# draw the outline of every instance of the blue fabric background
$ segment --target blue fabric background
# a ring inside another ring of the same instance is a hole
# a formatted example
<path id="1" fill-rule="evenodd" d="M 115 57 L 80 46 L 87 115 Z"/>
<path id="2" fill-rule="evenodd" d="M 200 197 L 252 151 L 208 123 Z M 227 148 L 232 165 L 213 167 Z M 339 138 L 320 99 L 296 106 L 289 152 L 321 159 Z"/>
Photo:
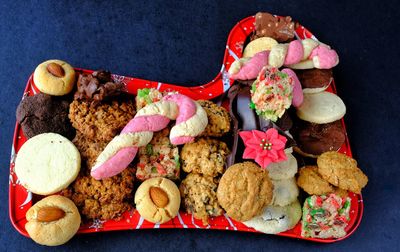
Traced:
<path id="1" fill-rule="evenodd" d="M 399 22 L 398 1 L 272 1 L 182 1 L 145 1 L 141 2 L 107 1 L 102 3 L 94 1 L 0 1 L 0 110 L 1 144 L 0 159 L 2 171 L 0 197 L 1 206 L 0 217 L 0 250 L 18 251 L 46 249 L 17 233 L 11 225 L 8 215 L 8 174 L 10 149 L 15 120 L 15 112 L 27 80 L 38 63 L 51 58 L 65 59 L 74 66 L 91 69 L 108 69 L 115 73 L 152 80 L 185 85 L 197 85 L 208 82 L 217 74 L 220 68 L 228 33 L 236 22 L 261 10 L 282 15 L 290 15 L 312 31 L 320 40 L 329 44 L 339 52 L 340 64 L 334 69 L 338 92 L 347 106 L 346 123 L 355 158 L 370 180 L 363 192 L 365 203 L 364 218 L 358 230 L 348 239 L 332 245 L 317 244 L 269 235 L 203 230 L 150 230 L 115 232 L 76 236 L 67 244 L 56 249 L 65 251 L 90 250 L 195 250 L 292 250 L 319 249 L 339 251 L 372 250 L 399 251 L 399 202 L 400 134 L 398 101 L 400 88 L 398 79 L 399 55 L 398 43 Z"/>

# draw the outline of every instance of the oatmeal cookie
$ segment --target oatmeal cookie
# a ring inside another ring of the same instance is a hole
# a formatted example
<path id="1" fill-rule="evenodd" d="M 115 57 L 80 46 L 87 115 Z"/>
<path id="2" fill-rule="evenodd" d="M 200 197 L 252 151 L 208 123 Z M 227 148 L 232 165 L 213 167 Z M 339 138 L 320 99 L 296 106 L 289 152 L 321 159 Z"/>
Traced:
<path id="1" fill-rule="evenodd" d="M 334 189 L 332 185 L 331 185 L 325 180 L 324 180 L 318 172 L 318 167 L 316 166 L 306 166 L 302 168 L 301 168 L 299 172 L 299 176 L 297 179 L 297 185 L 300 187 L 306 192 L 311 195 L 321 195 L 333 192 Z"/>
<path id="2" fill-rule="evenodd" d="M 357 162 L 353 159 L 344 154 L 338 153 L 339 152 L 329 151 L 331 152 L 326 152 L 319 156 L 317 160 L 318 167 L 318 171 L 321 176 L 330 183 L 342 189 L 351 191 L 355 193 L 361 193 L 361 189 L 367 185 L 368 179 L 366 175 L 357 167 Z"/>
<path id="3" fill-rule="evenodd" d="M 115 176 L 101 180 L 97 180 L 90 176 L 89 170 L 83 171 L 73 183 L 67 189 L 63 190 L 61 194 L 71 199 L 77 206 L 81 214 L 87 219 L 99 219 L 103 220 L 116 219 L 120 219 L 122 214 L 126 211 L 132 209 L 133 199 L 134 177 L 134 168 L 129 167 L 121 173 Z"/>
<path id="4" fill-rule="evenodd" d="M 230 131 L 230 117 L 228 111 L 224 108 L 220 106 L 219 106 L 211 101 L 205 100 L 198 100 L 197 102 L 204 108 L 207 114 L 208 120 L 208 124 L 206 128 L 202 134 L 202 136 L 205 136 L 220 137 Z"/>
<path id="5" fill-rule="evenodd" d="M 85 163 L 87 167 L 93 167 L 98 156 L 103 150 L 106 146 L 108 142 L 107 141 L 93 140 L 86 138 L 83 134 L 78 131 L 77 132 L 75 137 L 72 141 L 79 151 L 81 155 L 82 162 L 86 162 Z"/>
<path id="6" fill-rule="evenodd" d="M 181 196 L 183 200 L 182 202 L 187 212 L 193 214 L 194 218 L 202 220 L 205 226 L 208 222 L 209 217 L 214 216 L 219 216 L 224 212 L 218 203 L 216 192 L 218 182 L 215 178 L 198 174 L 189 174 L 182 182 L 180 186 L 180 190 Z"/>
<path id="7" fill-rule="evenodd" d="M 69 118 L 73 127 L 83 134 L 88 139 L 104 141 L 111 141 L 113 137 L 119 133 L 122 128 L 135 116 L 135 111 L 133 102 L 129 100 L 125 101 L 116 101 L 116 100 L 99 104 L 95 104 L 88 102 L 75 100 L 70 105 Z"/>
<path id="8" fill-rule="evenodd" d="M 216 177 L 224 172 L 225 161 L 227 156 L 230 152 L 227 146 L 224 142 L 218 140 L 206 138 L 200 138 L 194 142 L 185 144 L 182 149 L 181 154 L 182 164 L 182 168 L 185 172 L 189 172 L 201 174 L 208 176 Z"/>
<path id="9" fill-rule="evenodd" d="M 180 168 L 179 151 L 177 146 L 171 144 L 168 136 L 170 131 L 168 127 L 162 130 L 162 131 L 154 133 L 154 135 L 150 143 L 143 147 L 139 148 L 139 162 L 137 165 L 136 178 L 142 181 L 150 178 L 157 177 L 164 177 L 173 180 L 178 180 L 180 175 Z"/>
<path id="10" fill-rule="evenodd" d="M 272 202 L 273 192 L 273 185 L 269 177 L 267 170 L 262 170 L 259 166 L 252 162 L 245 162 L 243 163 L 238 163 L 228 168 L 221 178 L 217 191 L 218 201 L 229 216 L 238 221 L 246 221 L 261 214 L 266 206 Z"/>

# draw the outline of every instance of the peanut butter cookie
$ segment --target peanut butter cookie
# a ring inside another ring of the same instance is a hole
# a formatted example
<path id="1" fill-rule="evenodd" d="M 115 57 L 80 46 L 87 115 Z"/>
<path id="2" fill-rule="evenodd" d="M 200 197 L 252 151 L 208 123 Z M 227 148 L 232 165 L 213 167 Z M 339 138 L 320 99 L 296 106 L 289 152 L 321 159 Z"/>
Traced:
<path id="1" fill-rule="evenodd" d="M 273 185 L 269 177 L 267 170 L 262 170 L 257 164 L 250 162 L 245 162 L 243 163 L 238 163 L 228 168 L 221 178 L 217 192 L 218 201 L 230 217 L 238 221 L 246 221 L 261 214 L 266 206 L 272 202 L 273 192 Z"/>

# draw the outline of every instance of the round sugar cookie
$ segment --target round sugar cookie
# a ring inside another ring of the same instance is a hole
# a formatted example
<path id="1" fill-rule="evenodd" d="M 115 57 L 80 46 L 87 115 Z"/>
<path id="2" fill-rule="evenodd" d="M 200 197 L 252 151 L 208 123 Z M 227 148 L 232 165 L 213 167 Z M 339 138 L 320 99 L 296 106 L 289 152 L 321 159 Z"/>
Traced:
<path id="1" fill-rule="evenodd" d="M 251 227 L 258 231 L 269 234 L 275 234 L 289 230 L 293 228 L 299 221 L 301 217 L 302 213 L 301 206 L 298 199 L 289 205 L 285 206 L 269 206 L 265 208 L 262 214 L 247 221 L 243 222 L 246 226 Z"/>
<path id="2" fill-rule="evenodd" d="M 81 221 L 81 217 L 75 204 L 69 199 L 63 196 L 57 195 L 52 195 L 41 200 L 34 204 L 26 213 L 27 222 L 25 227 L 30 237 L 38 244 L 50 246 L 57 246 L 65 243 L 73 237 L 79 229 Z"/>
<path id="3" fill-rule="evenodd" d="M 298 170 L 298 166 L 296 158 L 290 153 L 286 153 L 287 159 L 286 161 L 276 163 L 272 163 L 266 167 L 269 173 L 270 178 L 273 180 L 281 180 L 288 179 L 294 177 Z"/>
<path id="4" fill-rule="evenodd" d="M 181 201 L 180 191 L 179 190 L 175 183 L 170 180 L 165 178 L 158 177 L 156 178 L 152 178 L 145 181 L 140 185 L 136 192 L 134 201 L 136 205 L 136 208 L 141 216 L 146 220 L 153 223 L 157 223 L 161 224 L 166 222 L 172 219 L 178 214 Z"/>
<path id="5" fill-rule="evenodd" d="M 342 100 L 336 95 L 332 93 L 324 91 L 319 93 L 309 94 L 305 93 L 303 102 L 301 106 L 297 108 L 297 116 L 301 119 L 313 123 L 319 124 L 330 123 L 340 119 L 344 116 L 346 112 L 346 108 Z"/>
<path id="6" fill-rule="evenodd" d="M 272 203 L 272 205 L 279 206 L 285 206 L 290 204 L 296 200 L 299 194 L 299 190 L 294 177 L 291 178 L 282 180 L 272 180 L 274 187 Z"/>
<path id="7" fill-rule="evenodd" d="M 17 155 L 15 166 L 15 171 L 21 184 L 27 189 L 32 192 L 41 195 L 47 195 L 55 193 L 66 188 L 69 184 L 75 180 L 80 170 L 81 160 L 80 153 L 71 141 L 61 135 L 53 133 L 43 133 L 35 136 L 31 138 L 22 146 Z"/>
<path id="8" fill-rule="evenodd" d="M 61 96 L 67 94 L 71 92 L 74 86 L 76 78 L 75 75 L 75 71 L 72 66 L 65 62 L 60 60 L 53 59 L 44 62 L 38 65 L 35 70 L 33 79 L 36 87 L 43 93 L 56 96 Z"/>
<path id="9" fill-rule="evenodd" d="M 268 37 L 261 37 L 250 42 L 245 48 L 243 53 L 243 57 L 252 57 L 257 53 L 263 51 L 269 50 L 269 52 L 272 48 L 273 47 L 278 44 L 278 42 L 272 38 Z"/>

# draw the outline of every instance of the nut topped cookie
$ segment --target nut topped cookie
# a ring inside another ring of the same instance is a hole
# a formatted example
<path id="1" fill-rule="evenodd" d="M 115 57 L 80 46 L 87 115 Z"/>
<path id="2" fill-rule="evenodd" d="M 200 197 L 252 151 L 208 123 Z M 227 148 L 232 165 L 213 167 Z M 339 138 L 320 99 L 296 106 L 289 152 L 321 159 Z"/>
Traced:
<path id="1" fill-rule="evenodd" d="M 225 161 L 227 156 L 230 152 L 227 146 L 224 142 L 218 140 L 206 138 L 201 138 L 194 142 L 185 144 L 181 152 L 182 168 L 185 172 L 189 172 L 201 174 L 209 176 L 215 177 L 224 172 Z"/>
<path id="2" fill-rule="evenodd" d="M 199 174 L 195 174 L 191 173 L 183 180 L 180 186 L 180 190 L 181 196 L 183 200 L 183 204 L 187 212 L 193 214 L 194 218 L 202 220 L 205 226 L 208 222 L 209 217 L 213 216 L 217 216 L 222 215 L 223 211 L 218 202 L 216 193 L 217 189 L 218 182 L 215 178 L 208 176 L 204 176 Z"/>
<path id="3" fill-rule="evenodd" d="M 100 104 L 92 104 L 91 102 L 74 100 L 70 105 L 69 118 L 73 127 L 82 133 L 87 138 L 94 140 L 107 141 L 111 141 L 112 138 L 119 133 L 119 132 L 129 121 L 135 115 L 135 111 L 133 102 L 129 100 L 125 101 L 121 101 L 113 100 L 113 101 Z"/>
<path id="4" fill-rule="evenodd" d="M 205 136 L 220 137 L 230 131 L 230 117 L 228 111 L 224 108 L 220 106 L 219 106 L 211 101 L 205 100 L 198 100 L 197 102 L 201 105 L 206 112 L 207 114 L 208 120 L 208 124 L 206 128 L 202 134 L 202 136 Z"/>
<path id="5" fill-rule="evenodd" d="M 246 221 L 261 214 L 266 206 L 272 202 L 273 192 L 273 185 L 269 177 L 267 170 L 263 170 L 259 166 L 252 162 L 236 163 L 227 169 L 220 181 L 217 192 L 218 201 L 230 217 L 238 221 Z"/>
<path id="6" fill-rule="evenodd" d="M 353 159 L 344 154 L 332 151 L 330 152 L 326 152 L 320 155 L 317 160 L 319 174 L 327 181 L 333 185 L 345 190 L 348 190 L 358 194 L 361 193 L 361 189 L 367 185 L 368 179 L 366 175 L 357 167 L 357 162 Z"/>

